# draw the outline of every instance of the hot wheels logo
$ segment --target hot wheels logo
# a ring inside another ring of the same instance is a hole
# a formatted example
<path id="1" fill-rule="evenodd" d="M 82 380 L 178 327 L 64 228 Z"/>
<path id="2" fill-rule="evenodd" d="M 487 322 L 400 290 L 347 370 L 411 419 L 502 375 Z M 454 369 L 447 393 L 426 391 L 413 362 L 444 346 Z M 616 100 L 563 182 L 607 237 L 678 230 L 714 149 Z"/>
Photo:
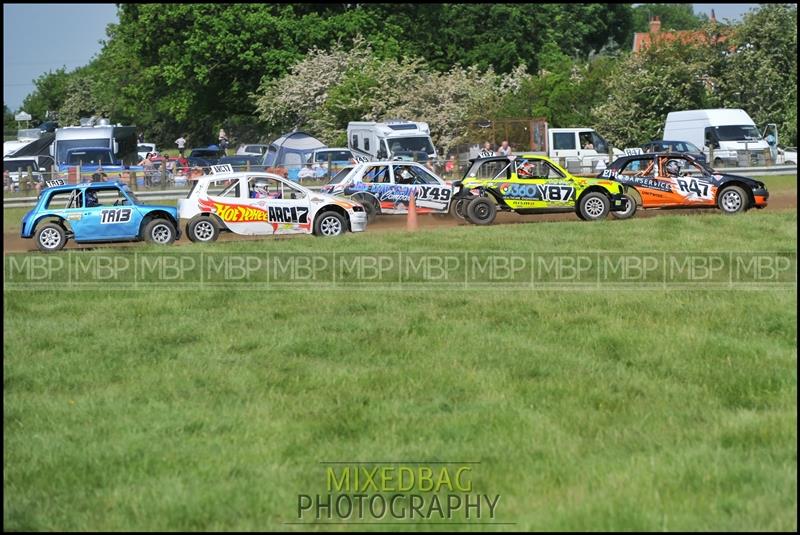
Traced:
<path id="1" fill-rule="evenodd" d="M 248 206 L 222 203 L 205 199 L 200 199 L 199 202 L 201 209 L 208 210 L 217 214 L 224 222 L 268 222 L 268 212 L 262 209 Z"/>

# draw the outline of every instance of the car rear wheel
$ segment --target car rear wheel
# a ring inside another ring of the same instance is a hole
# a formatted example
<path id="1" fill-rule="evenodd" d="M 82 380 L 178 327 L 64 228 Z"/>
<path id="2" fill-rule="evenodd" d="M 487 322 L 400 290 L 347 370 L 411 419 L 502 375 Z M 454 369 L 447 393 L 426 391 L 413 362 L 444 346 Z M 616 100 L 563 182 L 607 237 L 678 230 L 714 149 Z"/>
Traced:
<path id="1" fill-rule="evenodd" d="M 352 200 L 361 204 L 364 208 L 367 218 L 368 224 L 373 223 L 376 218 L 378 214 L 378 205 L 374 197 L 366 195 L 355 195 L 351 197 Z"/>
<path id="2" fill-rule="evenodd" d="M 725 188 L 718 194 L 717 201 L 718 206 L 725 214 L 734 214 L 747 210 L 749 204 L 749 200 L 744 190 L 737 186 L 730 186 Z"/>
<path id="3" fill-rule="evenodd" d="M 492 223 L 496 216 L 496 206 L 488 197 L 476 197 L 466 206 L 466 219 L 470 222 L 477 225 L 488 225 Z"/>
<path id="4" fill-rule="evenodd" d="M 50 223 L 41 227 L 36 231 L 35 240 L 38 249 L 44 252 L 53 252 L 62 249 L 66 244 L 67 240 L 66 233 L 60 225 L 54 223 Z"/>
<path id="5" fill-rule="evenodd" d="M 343 216 L 336 212 L 332 211 L 328 211 L 323 213 L 316 218 L 314 225 L 314 233 L 321 236 L 330 237 L 341 235 L 346 231 L 346 222 Z"/>
<path id="6" fill-rule="evenodd" d="M 193 242 L 207 242 L 205 243 L 216 241 L 219 234 L 219 230 L 213 220 L 208 217 L 196 216 L 187 224 L 186 232 L 189 239 Z"/>
<path id="7" fill-rule="evenodd" d="M 630 218 L 636 213 L 637 208 L 637 204 L 635 199 L 629 195 L 625 195 L 627 202 L 626 210 L 624 211 L 611 212 L 612 217 L 622 220 Z"/>
<path id="8" fill-rule="evenodd" d="M 579 203 L 578 210 L 583 220 L 592 221 L 604 219 L 608 214 L 610 210 L 610 202 L 607 196 L 602 193 L 594 191 L 586 194 L 581 197 Z"/>
<path id="9" fill-rule="evenodd" d="M 144 230 L 144 237 L 147 242 L 162 245 L 168 245 L 173 243 L 176 238 L 176 233 L 175 226 L 167 219 L 160 218 L 158 219 L 154 219 L 148 222 Z"/>

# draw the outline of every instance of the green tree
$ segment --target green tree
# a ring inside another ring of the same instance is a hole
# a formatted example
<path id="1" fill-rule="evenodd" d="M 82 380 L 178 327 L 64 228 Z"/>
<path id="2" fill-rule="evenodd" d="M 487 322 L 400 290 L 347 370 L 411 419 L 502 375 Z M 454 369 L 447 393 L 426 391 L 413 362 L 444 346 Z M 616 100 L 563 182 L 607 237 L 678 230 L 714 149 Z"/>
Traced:
<path id="1" fill-rule="evenodd" d="M 708 21 L 708 17 L 703 13 L 695 15 L 692 4 L 657 4 L 638 4 L 632 8 L 632 23 L 634 32 L 647 32 L 649 29 L 649 22 L 652 17 L 658 16 L 661 23 L 661 30 L 691 30 L 699 28 Z"/>
<path id="2" fill-rule="evenodd" d="M 777 123 L 782 144 L 797 145 L 797 5 L 779 4 L 764 4 L 760 8 L 745 15 L 741 24 L 737 25 L 730 40 L 724 68 L 720 76 L 718 100 L 724 107 L 744 108 L 760 127 L 772 122 Z"/>
<path id="3" fill-rule="evenodd" d="M 601 125 L 604 134 L 615 147 L 637 146 L 649 139 L 661 137 L 667 113 L 678 110 L 703 108 L 707 100 L 706 90 L 702 79 L 707 70 L 702 48 L 683 44 L 679 41 L 646 48 L 643 52 L 629 55 L 617 64 L 608 74 L 608 99 L 593 109 L 596 124 Z"/>
<path id="4" fill-rule="evenodd" d="M 40 76 L 34 81 L 35 87 L 34 91 L 27 96 L 23 101 L 22 108 L 36 120 L 41 121 L 45 120 L 46 112 L 51 111 L 56 111 L 62 106 L 68 95 L 68 85 L 70 80 L 70 76 L 63 67 L 55 71 L 51 71 Z"/>

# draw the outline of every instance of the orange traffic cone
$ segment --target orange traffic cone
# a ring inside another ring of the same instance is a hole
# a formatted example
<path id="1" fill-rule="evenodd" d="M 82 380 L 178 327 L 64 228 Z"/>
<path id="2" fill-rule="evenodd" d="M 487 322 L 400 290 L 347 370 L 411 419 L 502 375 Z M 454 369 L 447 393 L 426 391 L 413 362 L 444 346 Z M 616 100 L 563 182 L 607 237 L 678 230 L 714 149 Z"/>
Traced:
<path id="1" fill-rule="evenodd" d="M 409 204 L 407 218 L 407 231 L 416 231 L 418 227 L 416 208 L 415 192 L 413 189 L 410 195 Z"/>

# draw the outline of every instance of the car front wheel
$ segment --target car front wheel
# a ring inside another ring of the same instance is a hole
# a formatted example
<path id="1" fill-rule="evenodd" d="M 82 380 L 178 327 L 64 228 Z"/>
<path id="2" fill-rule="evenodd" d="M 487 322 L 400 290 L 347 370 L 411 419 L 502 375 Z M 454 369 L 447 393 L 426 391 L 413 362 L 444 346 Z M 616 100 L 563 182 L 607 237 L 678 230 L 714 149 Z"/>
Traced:
<path id="1" fill-rule="evenodd" d="M 147 242 L 162 245 L 168 245 L 173 243 L 176 238 L 176 233 L 175 226 L 167 219 L 160 218 L 158 219 L 154 219 L 148 222 L 144 230 L 144 237 Z"/>
<path id="2" fill-rule="evenodd" d="M 346 221 L 342 215 L 333 211 L 329 211 L 323 213 L 316 218 L 314 225 L 314 233 L 321 236 L 330 237 L 341 235 L 346 231 Z"/>
<path id="3" fill-rule="evenodd" d="M 718 194 L 717 203 L 719 208 L 726 214 L 735 214 L 747 210 L 749 204 L 749 200 L 744 190 L 737 186 L 730 186 L 725 188 Z"/>
<path id="4" fill-rule="evenodd" d="M 60 250 L 66 245 L 67 239 L 64 229 L 59 224 L 50 223 L 39 228 L 36 232 L 35 239 L 38 249 L 44 252 L 52 252 Z"/>

